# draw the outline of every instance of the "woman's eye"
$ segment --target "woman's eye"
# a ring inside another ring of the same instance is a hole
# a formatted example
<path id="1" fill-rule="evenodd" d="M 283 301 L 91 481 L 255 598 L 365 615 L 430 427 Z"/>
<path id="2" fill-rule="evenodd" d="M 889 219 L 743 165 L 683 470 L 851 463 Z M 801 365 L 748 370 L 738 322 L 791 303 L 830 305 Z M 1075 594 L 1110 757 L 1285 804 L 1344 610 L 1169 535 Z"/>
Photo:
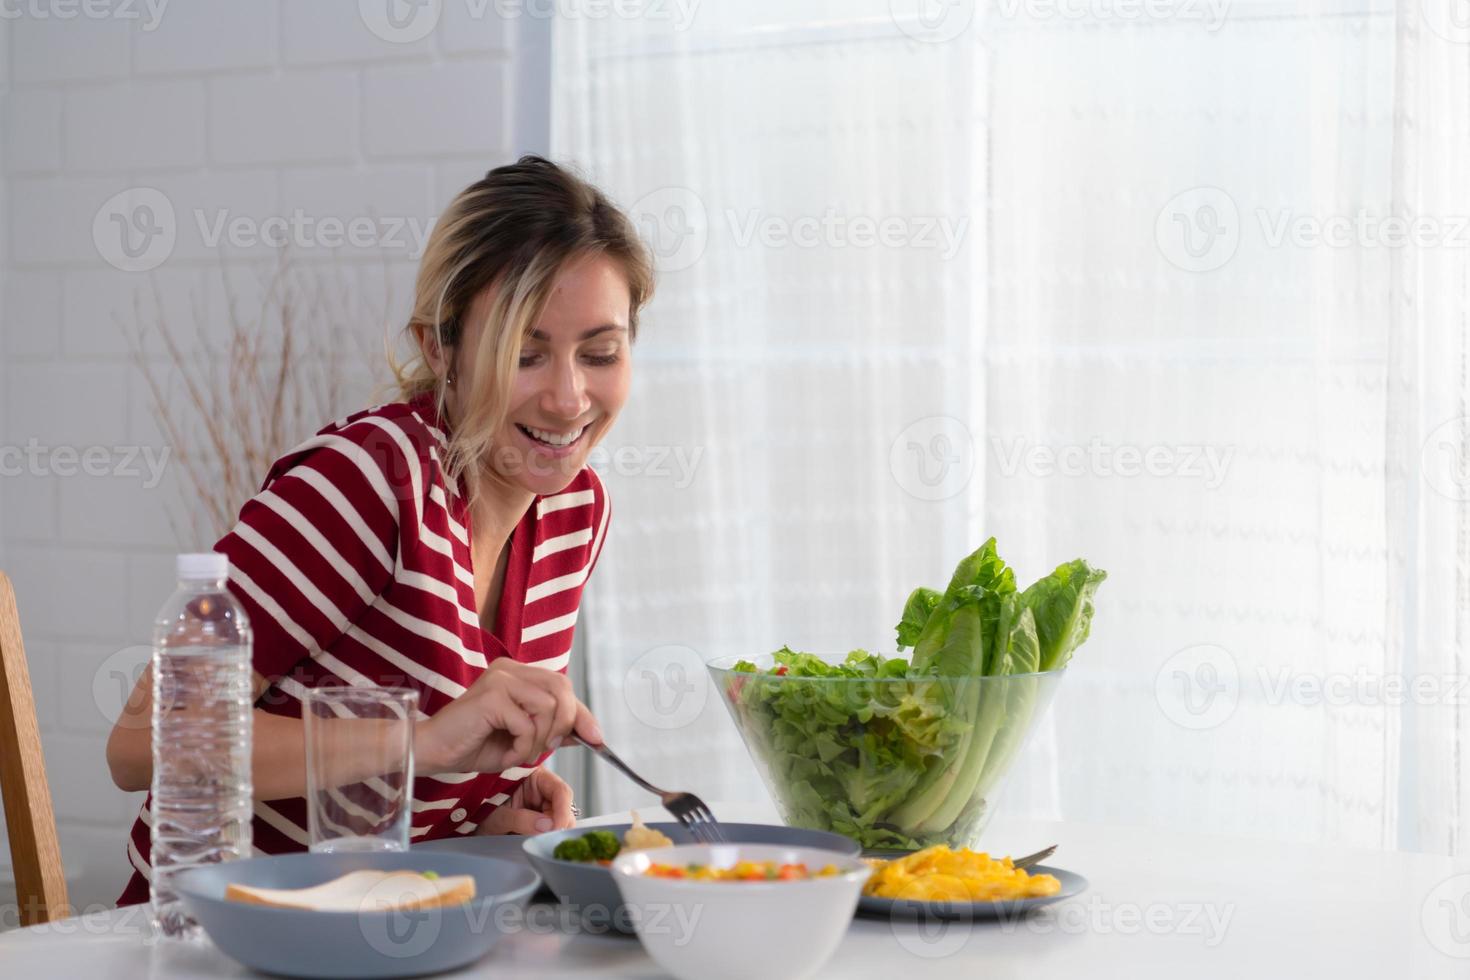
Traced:
<path id="1" fill-rule="evenodd" d="M 621 348 L 614 347 L 603 351 L 595 351 L 583 352 L 580 356 L 584 363 L 593 366 L 608 366 L 616 363 L 622 358 Z M 540 352 L 523 352 L 519 358 L 519 367 L 524 368 L 531 368 L 542 364 L 546 356 Z"/>

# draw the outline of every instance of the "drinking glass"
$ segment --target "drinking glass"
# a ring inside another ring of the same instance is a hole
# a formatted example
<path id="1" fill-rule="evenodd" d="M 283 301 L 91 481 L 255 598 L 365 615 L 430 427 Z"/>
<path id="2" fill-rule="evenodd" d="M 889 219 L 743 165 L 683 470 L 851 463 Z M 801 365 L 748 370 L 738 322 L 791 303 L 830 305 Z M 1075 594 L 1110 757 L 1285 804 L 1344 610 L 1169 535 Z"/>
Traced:
<path id="1" fill-rule="evenodd" d="M 312 852 L 374 851 L 407 851 L 409 844 L 413 774 L 413 733 L 419 694 L 412 689 L 392 687 L 325 687 L 309 689 L 302 705 L 306 756 L 309 847 Z"/>

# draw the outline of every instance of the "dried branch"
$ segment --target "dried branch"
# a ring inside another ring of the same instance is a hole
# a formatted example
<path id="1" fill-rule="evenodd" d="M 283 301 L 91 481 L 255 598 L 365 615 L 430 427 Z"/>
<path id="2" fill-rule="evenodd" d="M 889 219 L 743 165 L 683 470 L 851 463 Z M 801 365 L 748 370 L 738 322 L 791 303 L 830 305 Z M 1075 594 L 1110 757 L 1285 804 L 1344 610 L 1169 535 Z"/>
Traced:
<path id="1" fill-rule="evenodd" d="M 240 508 L 257 492 L 272 463 L 325 424 L 363 406 L 347 404 L 348 394 L 384 379 L 379 330 L 387 331 L 392 287 L 385 289 L 381 309 L 363 310 L 365 291 L 346 284 L 340 267 L 293 265 L 284 254 L 263 284 L 259 306 L 245 317 L 229 265 L 219 266 L 225 309 L 207 317 L 202 297 L 192 296 L 191 346 L 184 343 L 168 318 L 157 279 L 151 279 L 151 310 L 143 300 L 150 294 L 141 288 L 134 299 L 131 321 L 121 323 L 150 397 L 152 412 L 171 448 L 171 462 L 183 468 L 182 502 L 168 516 L 181 545 L 206 548 L 233 527 Z M 149 350 L 148 338 L 156 335 L 162 346 L 162 364 Z M 184 522 L 190 527 L 189 541 L 179 529 Z"/>

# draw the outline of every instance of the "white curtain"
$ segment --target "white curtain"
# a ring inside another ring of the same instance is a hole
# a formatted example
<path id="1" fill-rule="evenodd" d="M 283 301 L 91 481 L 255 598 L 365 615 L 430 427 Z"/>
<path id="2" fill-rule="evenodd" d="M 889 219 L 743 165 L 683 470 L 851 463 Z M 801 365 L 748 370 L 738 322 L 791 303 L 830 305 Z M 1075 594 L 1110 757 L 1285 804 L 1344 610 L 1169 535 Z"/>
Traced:
<path id="1" fill-rule="evenodd" d="M 1405 848 L 1464 855 L 1470 848 L 1470 691 L 1463 689 L 1470 670 L 1466 655 L 1470 626 L 1470 570 L 1467 566 L 1470 488 L 1470 334 L 1467 265 L 1470 212 L 1470 21 L 1454 0 L 1426 0 L 1422 5 L 1403 1 L 1399 25 L 1393 204 L 1396 211 L 1444 225 L 1453 246 L 1400 250 L 1393 256 L 1388 384 L 1388 538 L 1386 578 L 1390 585 L 1385 658 L 1394 670 L 1417 680 L 1429 696 L 1411 696 L 1388 724 L 1398 749 L 1394 795 L 1396 843 Z"/>
<path id="2" fill-rule="evenodd" d="M 584 615 L 590 697 L 611 738 L 661 780 L 719 799 L 764 793 L 699 662 L 780 647 L 892 650 L 892 627 L 909 588 L 942 584 L 957 559 L 992 534 L 1025 583 L 1079 555 L 1108 570 L 1093 632 L 1001 804 L 1011 813 L 1438 850 L 1458 847 L 1466 710 L 1454 701 L 1466 608 L 1465 441 L 1465 233 L 1467 45 L 1439 0 L 1292 5 L 1258 2 L 1115 5 L 834 2 L 645 8 L 643 17 L 564 18 L 556 23 L 553 146 L 632 209 L 659 250 L 663 273 L 635 355 L 636 390 L 603 464 L 614 498 L 614 524 Z M 595 805 L 625 806 L 641 795 L 604 778 Z M 1393 217 L 1429 216 L 1436 229 L 1400 229 Z"/>

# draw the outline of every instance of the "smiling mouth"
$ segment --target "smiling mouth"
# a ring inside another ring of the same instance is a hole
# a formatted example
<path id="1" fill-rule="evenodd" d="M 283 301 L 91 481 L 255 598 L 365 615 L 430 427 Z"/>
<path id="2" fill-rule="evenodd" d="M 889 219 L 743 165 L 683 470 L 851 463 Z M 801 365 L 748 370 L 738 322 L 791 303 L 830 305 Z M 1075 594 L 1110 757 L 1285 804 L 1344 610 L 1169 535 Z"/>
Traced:
<path id="1" fill-rule="evenodd" d="M 532 440 L 552 448 L 565 448 L 578 441 L 590 426 L 590 423 L 569 431 L 560 433 L 516 423 L 518 429 Z"/>

